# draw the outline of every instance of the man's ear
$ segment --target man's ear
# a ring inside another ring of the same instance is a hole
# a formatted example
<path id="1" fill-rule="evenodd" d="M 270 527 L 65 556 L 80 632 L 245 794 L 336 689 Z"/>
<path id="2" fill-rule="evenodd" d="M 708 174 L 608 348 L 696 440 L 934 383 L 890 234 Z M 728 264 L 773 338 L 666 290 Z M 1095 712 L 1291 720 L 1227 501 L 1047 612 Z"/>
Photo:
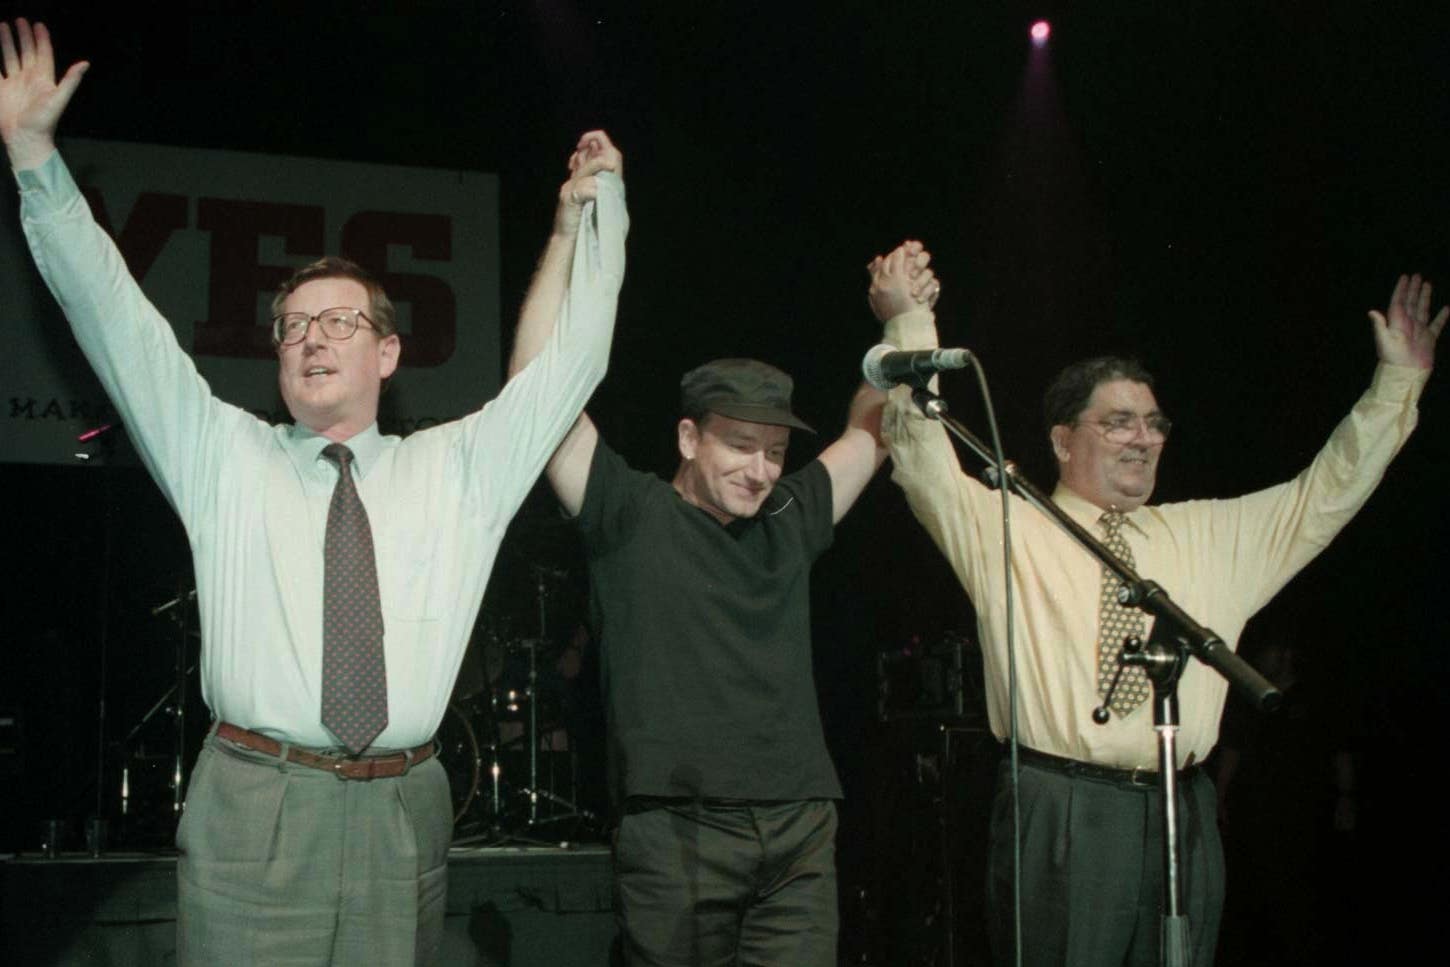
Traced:
<path id="1" fill-rule="evenodd" d="M 385 381 L 391 377 L 398 366 L 401 354 L 401 341 L 397 334 L 393 333 L 379 341 L 379 366 L 381 378 Z"/>
<path id="2" fill-rule="evenodd" d="M 700 428 L 694 420 L 687 418 L 682 418 L 677 425 L 677 439 L 678 447 L 681 457 L 686 460 L 693 460 L 696 455 L 700 439 Z"/>
<path id="3" fill-rule="evenodd" d="M 1067 443 L 1068 437 L 1071 432 L 1071 428 L 1064 424 L 1058 424 L 1050 429 L 1050 439 L 1054 454 L 1059 463 L 1067 463 L 1070 459 L 1070 453 Z"/>

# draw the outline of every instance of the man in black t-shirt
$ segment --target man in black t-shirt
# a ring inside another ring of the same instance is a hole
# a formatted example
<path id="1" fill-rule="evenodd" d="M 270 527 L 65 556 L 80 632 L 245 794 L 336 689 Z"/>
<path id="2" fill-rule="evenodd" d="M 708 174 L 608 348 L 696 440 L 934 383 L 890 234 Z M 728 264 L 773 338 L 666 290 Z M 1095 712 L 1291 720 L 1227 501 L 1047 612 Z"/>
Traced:
<path id="1" fill-rule="evenodd" d="M 834 843 L 839 784 L 825 746 L 812 676 L 808 576 L 813 561 L 832 541 L 833 480 L 821 459 L 792 475 L 779 476 L 791 427 L 805 427 L 789 410 L 789 377 L 756 360 L 715 360 L 689 373 L 682 386 L 686 417 L 680 421 L 681 464 L 672 482 L 630 469 L 603 441 L 596 441 L 578 519 L 590 567 L 592 618 L 600 631 L 611 775 L 623 808 L 615 846 L 618 911 L 632 964 L 737 963 L 834 965 L 837 927 Z M 753 406 L 752 421 L 724 413 Z"/>
<path id="2" fill-rule="evenodd" d="M 615 847 L 616 906 L 628 963 L 649 965 L 752 964 L 835 967 L 837 926 L 834 840 L 839 784 L 825 747 L 811 669 L 808 570 L 885 456 L 877 431 L 884 395 L 863 385 L 852 400 L 845 432 L 803 470 L 781 477 L 791 431 L 811 429 L 791 411 L 791 380 L 784 372 L 753 359 L 709 362 L 685 375 L 677 434 L 680 461 L 671 482 L 630 469 L 601 439 L 588 415 L 581 417 L 549 463 L 548 478 L 567 512 L 578 519 L 590 565 L 592 621 L 600 642 L 612 784 L 622 814 Z M 567 290 L 579 198 L 590 196 L 594 172 L 623 169 L 618 151 L 601 135 L 586 135 L 570 164 L 574 178 L 561 192 L 556 228 L 525 301 L 521 319 L 554 318 Z M 879 318 L 929 309 L 939 289 L 919 242 L 897 248 L 874 275 L 870 301 Z M 513 373 L 540 351 L 538 343 L 520 342 L 509 363 Z"/>

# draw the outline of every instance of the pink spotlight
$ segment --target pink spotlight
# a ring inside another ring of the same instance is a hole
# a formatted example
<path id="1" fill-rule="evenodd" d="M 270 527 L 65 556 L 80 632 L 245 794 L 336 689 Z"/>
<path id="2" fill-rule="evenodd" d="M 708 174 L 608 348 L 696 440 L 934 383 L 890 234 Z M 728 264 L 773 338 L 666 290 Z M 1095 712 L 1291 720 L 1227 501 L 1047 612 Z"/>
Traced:
<path id="1" fill-rule="evenodd" d="M 1030 35 L 1035 46 L 1041 47 L 1045 45 L 1050 35 L 1051 29 L 1049 22 L 1045 20 L 1039 20 L 1032 24 L 1030 31 Z"/>

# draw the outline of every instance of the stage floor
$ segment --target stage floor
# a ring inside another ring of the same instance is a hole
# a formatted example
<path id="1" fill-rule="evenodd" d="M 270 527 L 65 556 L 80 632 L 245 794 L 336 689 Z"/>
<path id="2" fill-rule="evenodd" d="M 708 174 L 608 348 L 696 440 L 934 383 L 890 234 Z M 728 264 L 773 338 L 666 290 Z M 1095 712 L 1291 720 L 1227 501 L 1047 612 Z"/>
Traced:
<path id="1" fill-rule="evenodd" d="M 610 853 L 605 846 L 511 847 L 455 848 L 451 854 L 443 967 L 608 967 L 615 931 L 611 908 Z M 174 938 L 176 912 L 175 855 L 113 852 L 96 859 L 81 853 L 48 858 L 35 854 L 0 857 L 0 963 L 40 967 L 63 965 L 154 967 L 175 963 Z"/>

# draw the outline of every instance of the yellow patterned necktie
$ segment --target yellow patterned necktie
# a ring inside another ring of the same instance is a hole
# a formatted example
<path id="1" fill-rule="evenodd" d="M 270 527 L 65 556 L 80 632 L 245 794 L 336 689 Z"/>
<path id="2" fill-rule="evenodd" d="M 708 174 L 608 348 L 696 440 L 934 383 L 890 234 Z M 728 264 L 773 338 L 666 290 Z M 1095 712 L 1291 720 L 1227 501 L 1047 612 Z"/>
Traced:
<path id="1" fill-rule="evenodd" d="M 1127 607 L 1119 603 L 1117 594 L 1123 583 L 1111 569 L 1102 567 L 1098 647 L 1098 695 L 1105 698 L 1118 667 L 1118 660 L 1125 637 L 1143 637 L 1145 621 L 1142 611 L 1135 607 Z M 1112 697 L 1111 711 L 1124 718 L 1150 696 L 1151 685 L 1143 668 L 1136 666 L 1127 666 Z M 1107 511 L 1099 519 L 1106 532 L 1104 545 L 1129 567 L 1135 566 L 1132 553 L 1122 533 L 1125 515 L 1118 511 Z"/>

